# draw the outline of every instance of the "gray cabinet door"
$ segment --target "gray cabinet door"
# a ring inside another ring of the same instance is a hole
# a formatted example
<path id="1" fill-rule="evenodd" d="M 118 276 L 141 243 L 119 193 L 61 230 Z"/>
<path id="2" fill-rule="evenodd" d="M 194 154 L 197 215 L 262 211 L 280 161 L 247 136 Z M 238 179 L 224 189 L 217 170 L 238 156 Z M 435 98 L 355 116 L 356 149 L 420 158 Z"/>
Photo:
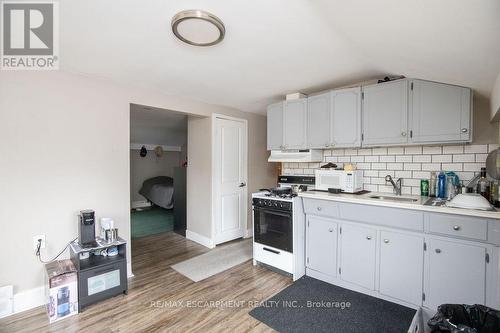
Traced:
<path id="1" fill-rule="evenodd" d="M 357 87 L 353 88 L 335 90 L 331 92 L 331 133 L 332 141 L 335 147 L 359 147 L 361 144 L 361 88 Z"/>
<path id="2" fill-rule="evenodd" d="M 373 228 L 348 224 L 342 224 L 340 236 L 341 241 L 340 252 L 340 276 L 342 280 L 361 286 L 370 290 L 375 290 L 376 256 L 376 244 L 377 230 Z"/>
<path id="3" fill-rule="evenodd" d="M 284 102 L 283 121 L 283 127 L 284 135 L 283 137 L 285 149 L 305 149 L 307 146 L 307 99 L 301 99 L 286 101 Z"/>
<path id="4" fill-rule="evenodd" d="M 308 148 L 313 148 L 322 149 L 330 147 L 332 142 L 331 137 L 331 121 L 330 117 L 331 113 L 331 93 L 329 92 L 319 95 L 313 96 L 308 98 Z"/>
<path id="5" fill-rule="evenodd" d="M 279 102 L 268 106 L 267 111 L 267 150 L 280 150 L 283 144 L 283 102 Z"/>
<path id="6" fill-rule="evenodd" d="M 398 80 L 396 81 L 371 85 L 363 87 L 363 106 L 362 110 L 363 116 L 363 145 L 405 144 L 408 140 L 407 126 L 408 108 L 408 80 Z"/>
<path id="7" fill-rule="evenodd" d="M 380 257 L 379 290 L 381 294 L 385 295 L 417 305 L 421 305 L 423 285 L 422 281 L 423 269 L 423 259 L 424 255 L 423 246 L 424 240 L 422 236 L 382 230 L 380 233 Z"/>
<path id="8" fill-rule="evenodd" d="M 306 266 L 311 269 L 333 277 L 335 278 L 337 270 L 337 224 L 332 220 L 314 216 L 308 216 L 307 227 L 306 256 L 307 254 Z"/>
<path id="9" fill-rule="evenodd" d="M 485 304 L 486 282 L 486 248 L 479 245 L 474 245 L 452 241 L 447 241 L 431 237 L 428 241 L 424 279 L 424 284 L 425 296 L 424 306 L 435 310 L 439 305 L 447 303 L 462 304 Z"/>
<path id="10" fill-rule="evenodd" d="M 435 142 L 462 141 L 469 141 L 471 138 L 471 89 L 452 85 L 420 80 L 413 80 L 411 83 L 409 108 L 410 106 L 410 121 L 409 128 L 411 131 L 411 141 L 416 143 Z"/>

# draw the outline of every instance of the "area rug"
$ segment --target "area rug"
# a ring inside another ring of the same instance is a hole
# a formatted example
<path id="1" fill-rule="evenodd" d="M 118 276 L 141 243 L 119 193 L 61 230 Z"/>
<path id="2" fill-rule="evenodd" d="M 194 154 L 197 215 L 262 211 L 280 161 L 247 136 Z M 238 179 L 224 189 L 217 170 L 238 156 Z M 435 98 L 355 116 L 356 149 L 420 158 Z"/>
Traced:
<path id="1" fill-rule="evenodd" d="M 172 231 L 174 227 L 174 219 L 173 210 L 167 210 L 157 206 L 139 211 L 133 211 L 131 214 L 131 237 L 134 238 L 143 237 L 165 232 Z"/>
<path id="2" fill-rule="evenodd" d="M 195 282 L 200 281 L 238 265 L 252 258 L 252 238 L 247 239 L 225 245 L 218 246 L 208 252 L 190 259 L 170 266 L 175 270 Z"/>
<path id="3" fill-rule="evenodd" d="M 320 332 L 359 333 L 406 333 L 411 326 L 416 310 L 360 293 L 336 286 L 308 277 L 303 277 L 251 311 L 250 315 L 279 332 Z"/>

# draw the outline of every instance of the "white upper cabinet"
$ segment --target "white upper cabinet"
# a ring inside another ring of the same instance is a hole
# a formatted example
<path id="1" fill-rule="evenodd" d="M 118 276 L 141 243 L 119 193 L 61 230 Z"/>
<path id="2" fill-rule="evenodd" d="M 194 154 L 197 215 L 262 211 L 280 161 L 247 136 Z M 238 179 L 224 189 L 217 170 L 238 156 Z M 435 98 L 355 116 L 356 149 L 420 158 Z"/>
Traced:
<path id="1" fill-rule="evenodd" d="M 330 92 L 319 95 L 308 97 L 308 147 L 311 148 L 322 149 L 331 147 L 332 143 L 331 132 L 331 121 L 330 117 L 331 113 L 331 93 Z"/>
<path id="2" fill-rule="evenodd" d="M 422 300 L 422 295 L 423 255 L 423 248 L 424 240 L 422 236 L 399 233 L 400 232 L 381 231 L 380 236 L 380 261 L 379 290 L 381 294 L 395 298 L 413 304 L 421 304 Z"/>
<path id="3" fill-rule="evenodd" d="M 267 150 L 281 150 L 283 145 L 283 102 L 279 102 L 268 106 L 267 111 Z"/>
<path id="4" fill-rule="evenodd" d="M 308 148 L 326 149 L 324 148 L 359 147 L 361 144 L 361 87 L 340 89 L 319 95 L 313 96 L 308 98 Z"/>
<path id="5" fill-rule="evenodd" d="M 283 117 L 283 128 L 284 136 L 283 134 L 284 149 L 307 149 L 307 98 L 302 99 L 292 100 L 284 102 Z"/>
<path id="6" fill-rule="evenodd" d="M 472 245 L 451 241 L 443 240 L 436 238 L 430 238 L 428 241 L 424 281 L 426 298 L 423 305 L 435 310 L 439 305 L 447 303 L 464 304 L 485 304 L 486 284 L 486 248 L 480 245 Z"/>
<path id="7" fill-rule="evenodd" d="M 409 124 L 411 141 L 415 143 L 466 141 L 471 141 L 471 89 L 452 85 L 420 80 L 412 80 L 410 84 L 409 117 Z"/>
<path id="8" fill-rule="evenodd" d="M 268 150 L 347 148 L 365 146 L 383 146 L 439 143 L 472 142 L 472 89 L 446 84 L 414 79 L 402 79 L 393 81 L 359 87 L 334 90 L 306 98 L 281 102 L 268 106 Z"/>
<path id="9" fill-rule="evenodd" d="M 408 143 L 408 128 L 407 124 L 408 112 L 408 80 L 398 80 L 389 82 L 371 85 L 363 87 L 363 133 L 364 137 L 363 141 L 363 145 L 399 145 Z"/>
<path id="10" fill-rule="evenodd" d="M 335 147 L 359 147 L 361 144 L 361 88 L 359 87 L 335 90 L 331 92 L 331 114 L 330 118 L 331 124 L 331 132 L 332 142 Z"/>

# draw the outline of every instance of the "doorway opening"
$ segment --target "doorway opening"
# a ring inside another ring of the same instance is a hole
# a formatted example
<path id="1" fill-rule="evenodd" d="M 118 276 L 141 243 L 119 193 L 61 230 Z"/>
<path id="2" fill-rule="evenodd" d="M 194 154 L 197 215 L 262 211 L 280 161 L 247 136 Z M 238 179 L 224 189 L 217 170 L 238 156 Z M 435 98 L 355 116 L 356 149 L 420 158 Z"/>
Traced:
<path id="1" fill-rule="evenodd" d="M 186 227 L 186 178 L 187 156 L 187 115 L 179 112 L 136 104 L 130 104 L 130 162 L 131 238 L 134 243 L 141 239 L 173 231 L 185 237 Z"/>

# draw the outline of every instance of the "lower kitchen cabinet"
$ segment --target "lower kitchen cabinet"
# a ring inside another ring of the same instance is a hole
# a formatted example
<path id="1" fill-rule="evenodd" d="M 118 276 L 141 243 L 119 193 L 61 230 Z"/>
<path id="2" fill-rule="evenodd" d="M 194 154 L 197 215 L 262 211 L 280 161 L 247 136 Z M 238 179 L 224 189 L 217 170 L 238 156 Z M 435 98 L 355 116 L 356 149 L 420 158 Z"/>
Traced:
<path id="1" fill-rule="evenodd" d="M 423 251 L 424 245 L 424 238 L 420 236 L 389 231 L 380 231 L 380 259 L 379 292 L 384 295 L 414 304 L 420 304 L 422 299 L 422 279 L 424 263 L 423 264 L 424 255 Z"/>
<path id="2" fill-rule="evenodd" d="M 376 229 L 367 227 L 348 224 L 342 224 L 341 228 L 340 237 L 341 242 L 340 247 L 340 266 L 339 270 L 341 280 L 358 285 L 371 290 L 375 290 L 376 253 L 376 239 L 377 234 Z"/>
<path id="3" fill-rule="evenodd" d="M 306 266 L 310 269 L 317 271 L 332 277 L 336 277 L 337 267 L 337 248 L 338 226 L 334 221 L 325 218 L 310 216 L 307 221 L 307 228 L 306 233 L 307 237 L 306 262 Z"/>
<path id="4" fill-rule="evenodd" d="M 485 304 L 486 282 L 487 249 L 480 245 L 476 245 L 460 242 L 450 241 L 434 238 L 429 238 L 427 242 L 426 265 L 424 288 L 426 296 L 424 305 L 430 308 L 435 308 L 439 305 L 446 303 L 469 304 Z"/>
<path id="5" fill-rule="evenodd" d="M 402 210 L 397 213 L 384 207 L 371 206 L 370 214 L 364 213 L 366 205 L 356 204 L 310 198 L 304 198 L 304 205 L 308 223 L 306 237 L 307 255 L 306 272 L 309 276 L 350 289 L 416 308 L 421 306 L 435 311 L 439 305 L 448 303 L 459 304 L 481 304 L 494 308 L 500 309 L 500 238 L 496 236 L 500 228 L 500 220 L 450 214 L 425 212 L 419 216 L 425 223 L 425 229 L 408 228 L 408 222 L 419 219 L 412 210 Z M 386 221 L 392 221 L 389 227 Z"/>

